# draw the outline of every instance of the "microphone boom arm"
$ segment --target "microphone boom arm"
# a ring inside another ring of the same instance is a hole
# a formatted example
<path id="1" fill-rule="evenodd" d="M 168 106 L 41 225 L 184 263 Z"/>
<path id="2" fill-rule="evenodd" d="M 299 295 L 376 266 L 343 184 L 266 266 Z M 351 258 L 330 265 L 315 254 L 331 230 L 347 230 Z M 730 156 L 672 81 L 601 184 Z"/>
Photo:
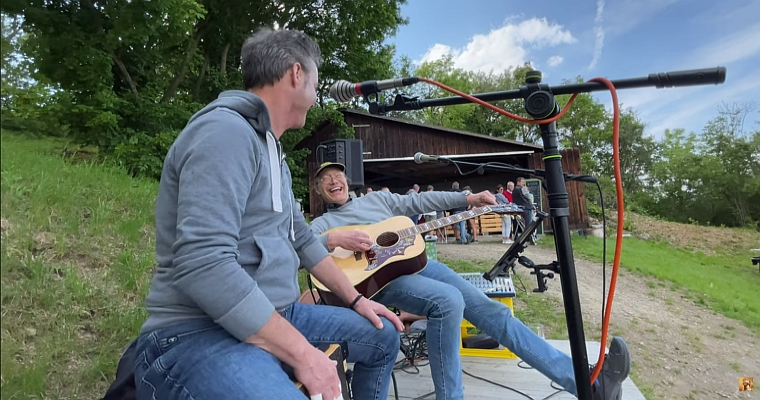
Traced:
<path id="1" fill-rule="evenodd" d="M 645 77 L 611 80 L 616 89 L 626 89 L 648 87 L 662 88 L 714 84 L 721 84 L 725 82 L 726 74 L 726 67 L 710 68 L 659 73 L 652 73 Z M 392 104 L 380 104 L 370 101 L 369 111 L 373 114 L 382 114 L 392 111 L 404 111 L 417 110 L 430 107 L 436 107 L 472 103 L 467 99 L 457 95 L 438 99 L 419 100 L 400 94 L 398 94 Z M 540 84 L 540 90 L 549 91 L 554 95 L 565 95 L 579 93 L 584 93 L 609 90 L 606 86 L 599 82 L 586 82 L 580 83 L 551 86 L 544 84 Z M 527 85 L 522 85 L 519 89 L 478 94 L 472 96 L 483 101 L 490 102 L 522 98 L 526 98 L 531 93 Z"/>

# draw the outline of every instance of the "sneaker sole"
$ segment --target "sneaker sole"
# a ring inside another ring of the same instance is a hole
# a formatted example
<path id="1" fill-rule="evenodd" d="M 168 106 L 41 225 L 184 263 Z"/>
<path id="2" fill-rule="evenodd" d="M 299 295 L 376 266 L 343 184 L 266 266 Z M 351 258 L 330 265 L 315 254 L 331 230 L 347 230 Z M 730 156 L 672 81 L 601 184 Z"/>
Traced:
<path id="1" fill-rule="evenodd" d="M 611 365 L 614 367 L 614 371 L 620 370 L 623 376 L 626 378 L 629 376 L 631 368 L 631 356 L 629 348 L 624 340 L 620 337 L 615 336 L 613 339 L 610 346 L 609 353 L 615 355 L 621 355 L 620 360 L 628 360 L 627 364 L 621 366 L 615 365 Z"/>
<path id="2" fill-rule="evenodd" d="M 601 387 L 605 400 L 618 400 L 622 398 L 622 382 L 629 377 L 631 366 L 631 357 L 629 348 L 623 339 L 619 337 L 614 337 L 610 346 L 607 359 L 605 360 L 605 364 L 610 363 L 609 365 L 604 365 L 609 372 L 614 372 L 617 377 L 623 377 L 618 383 L 609 388 Z M 616 363 L 612 363 L 610 359 L 614 356 Z"/>

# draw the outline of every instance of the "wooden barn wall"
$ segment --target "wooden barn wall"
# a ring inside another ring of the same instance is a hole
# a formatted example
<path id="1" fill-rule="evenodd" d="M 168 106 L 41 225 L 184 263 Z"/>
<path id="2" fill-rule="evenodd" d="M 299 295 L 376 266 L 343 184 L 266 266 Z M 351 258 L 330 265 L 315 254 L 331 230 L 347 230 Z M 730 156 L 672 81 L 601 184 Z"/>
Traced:
<path id="1" fill-rule="evenodd" d="M 381 119 L 377 119 L 370 116 L 346 113 L 346 123 L 350 126 L 354 126 L 355 137 L 362 140 L 366 159 L 410 157 L 418 152 L 441 155 L 485 153 L 523 150 L 521 146 L 506 143 L 443 131 L 434 128 L 430 128 Z"/>
<path id="2" fill-rule="evenodd" d="M 582 182 L 566 182 L 570 213 L 568 222 L 571 229 L 583 229 L 589 227 L 588 212 L 586 204 L 584 185 Z M 562 157 L 562 168 L 564 172 L 574 174 L 582 174 L 580 156 L 578 148 L 560 150 Z M 529 168 L 534 169 L 545 169 L 545 165 L 542 159 L 543 154 L 535 154 L 529 157 Z M 543 211 L 549 212 L 548 200 L 546 191 L 542 189 L 542 195 Z M 544 231 L 551 231 L 550 221 L 547 218 L 544 222 Z"/>

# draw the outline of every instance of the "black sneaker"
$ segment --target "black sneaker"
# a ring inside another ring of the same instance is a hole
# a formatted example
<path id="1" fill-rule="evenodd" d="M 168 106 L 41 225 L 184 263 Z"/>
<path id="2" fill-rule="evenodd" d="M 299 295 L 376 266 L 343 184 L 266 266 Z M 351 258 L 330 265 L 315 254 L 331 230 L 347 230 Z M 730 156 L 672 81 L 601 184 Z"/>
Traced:
<path id="1" fill-rule="evenodd" d="M 631 368 L 631 358 L 629 348 L 623 339 L 615 336 L 612 341 L 608 352 L 605 356 L 603 366 L 595 384 L 592 386 L 592 398 L 595 400 L 622 400 L 622 383 L 629 375 Z"/>

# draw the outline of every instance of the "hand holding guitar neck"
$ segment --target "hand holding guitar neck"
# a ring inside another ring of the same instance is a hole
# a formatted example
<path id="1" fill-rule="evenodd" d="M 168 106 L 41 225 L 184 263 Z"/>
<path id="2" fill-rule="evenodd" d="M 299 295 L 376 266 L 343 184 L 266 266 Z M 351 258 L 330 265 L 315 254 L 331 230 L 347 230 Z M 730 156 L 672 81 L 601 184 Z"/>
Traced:
<path id="1" fill-rule="evenodd" d="M 467 196 L 467 202 L 470 206 L 475 207 L 480 207 L 490 205 L 497 205 L 496 198 L 490 191 L 486 190 L 476 194 L 476 193 L 471 194 Z"/>

